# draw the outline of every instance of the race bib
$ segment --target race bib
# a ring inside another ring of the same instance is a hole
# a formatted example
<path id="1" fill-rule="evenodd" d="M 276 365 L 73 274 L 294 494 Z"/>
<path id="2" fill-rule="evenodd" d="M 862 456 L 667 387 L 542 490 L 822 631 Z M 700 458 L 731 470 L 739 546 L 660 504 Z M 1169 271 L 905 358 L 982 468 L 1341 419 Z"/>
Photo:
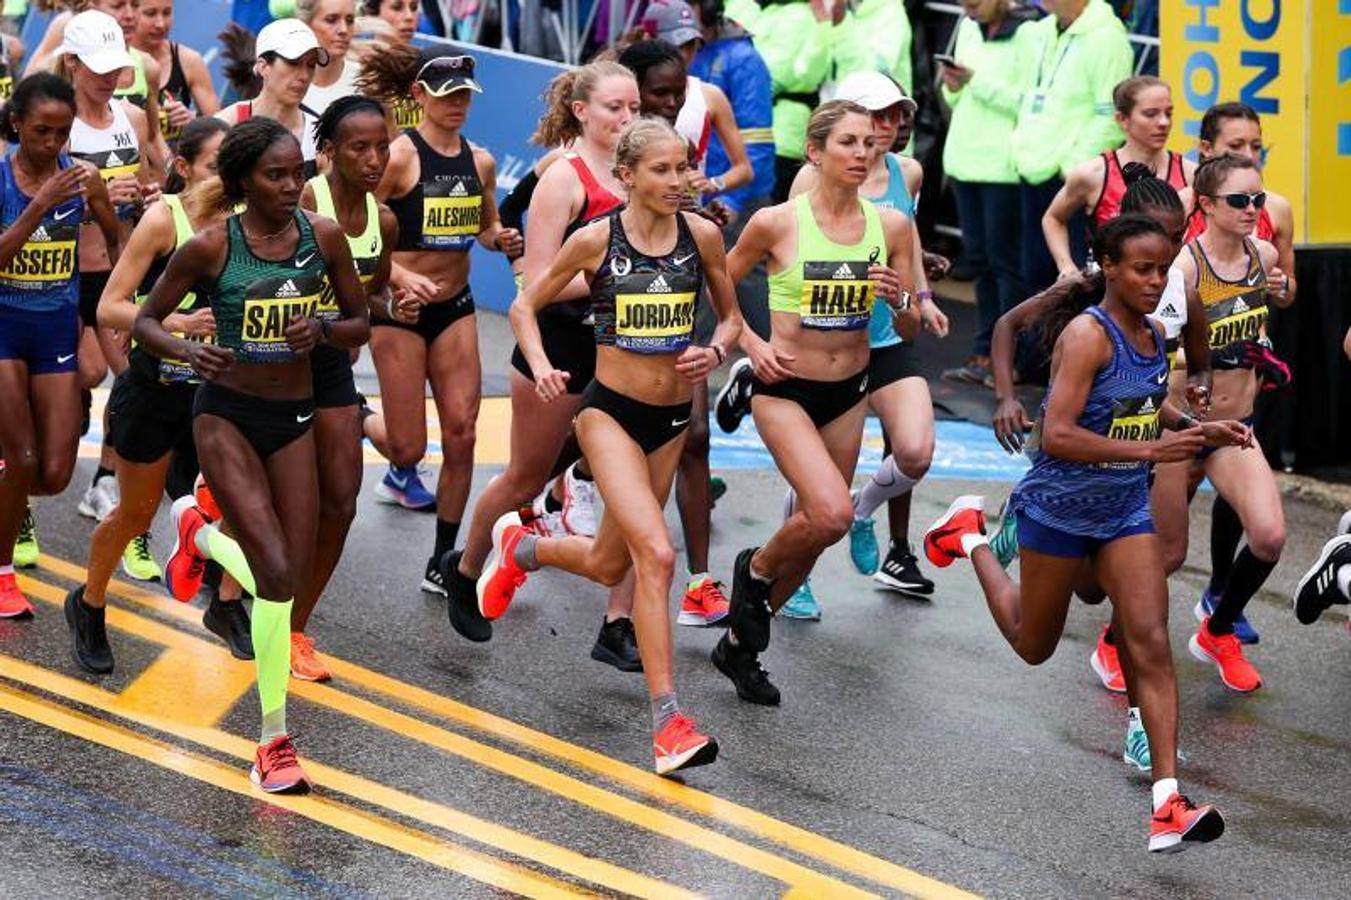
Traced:
<path id="1" fill-rule="evenodd" d="M 421 246 L 430 249 L 467 249 L 479 232 L 482 197 L 477 191 L 472 191 L 464 178 L 455 178 L 454 180 L 438 181 L 423 186 L 423 222 Z"/>
<path id="2" fill-rule="evenodd" d="M 40 291 L 50 289 L 53 285 L 69 282 L 75 272 L 77 257 L 78 218 L 72 208 L 54 216 L 57 220 L 38 227 L 8 264 L 0 272 L 0 285 L 16 291 Z M 71 224 L 62 224 L 61 219 L 68 219 Z"/>
<path id="3" fill-rule="evenodd" d="M 13 76 L 7 73 L 0 76 L 0 101 L 8 100 L 12 96 L 14 84 Z"/>
<path id="4" fill-rule="evenodd" d="M 874 303 L 874 285 L 867 276 L 871 261 L 838 261 L 820 262 L 808 261 L 803 264 L 802 291 L 799 308 L 801 323 L 804 327 L 826 330 L 855 330 L 867 327 Z"/>
<path id="5" fill-rule="evenodd" d="M 106 182 L 123 175 L 134 175 L 138 172 L 140 165 L 139 151 L 134 147 L 121 150 L 111 150 L 87 154 L 78 154 L 79 158 L 88 161 L 97 167 L 100 177 Z"/>
<path id="6" fill-rule="evenodd" d="M 697 279 L 686 276 L 674 276 L 662 274 L 636 274 L 616 278 L 615 313 L 615 347 L 639 353 L 669 353 L 681 351 L 690 344 L 694 325 Z"/>
<path id="7" fill-rule="evenodd" d="M 410 98 L 405 98 L 394 102 L 392 106 L 392 113 L 396 126 L 400 130 L 415 128 L 423 122 L 423 110 L 417 103 Z"/>
<path id="8" fill-rule="evenodd" d="M 285 338 L 286 327 L 294 318 L 315 316 L 327 279 L 313 275 L 297 275 L 288 277 L 268 277 L 250 284 L 246 290 L 241 328 L 240 354 L 244 361 L 256 363 L 288 362 L 295 358 Z"/>
<path id="9" fill-rule="evenodd" d="M 176 359 L 160 359 L 157 367 L 159 381 L 165 384 L 200 381 L 200 377 L 187 361 Z M 189 341 L 206 344 L 215 344 L 215 335 L 195 336 L 190 336 L 180 332 L 172 332 L 173 336 Z"/>
<path id="10" fill-rule="evenodd" d="M 1209 345 L 1212 350 L 1219 350 L 1236 343 L 1256 340 L 1261 334 L 1268 315 L 1264 286 L 1235 297 L 1224 299 L 1206 307 L 1209 330 Z"/>
<path id="11" fill-rule="evenodd" d="M 1113 402 L 1112 417 L 1107 433 L 1108 439 L 1138 442 L 1156 441 L 1161 435 L 1162 427 L 1159 416 L 1166 394 L 1166 373 L 1162 390 L 1156 394 L 1143 397 L 1120 399 Z M 1140 466 L 1139 462 L 1118 461 L 1099 463 L 1098 468 L 1132 469 Z"/>

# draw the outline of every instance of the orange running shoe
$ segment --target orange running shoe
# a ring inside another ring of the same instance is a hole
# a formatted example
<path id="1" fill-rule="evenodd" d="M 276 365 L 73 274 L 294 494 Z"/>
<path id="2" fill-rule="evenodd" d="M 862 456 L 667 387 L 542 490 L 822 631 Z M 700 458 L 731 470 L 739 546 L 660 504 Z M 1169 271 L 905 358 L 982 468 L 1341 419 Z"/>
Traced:
<path id="1" fill-rule="evenodd" d="M 194 485 L 194 495 L 198 506 L 210 522 L 220 521 L 223 517 L 211 491 L 203 476 L 199 474 Z"/>
<path id="2" fill-rule="evenodd" d="M 476 585 L 480 612 L 487 619 L 492 620 L 500 617 L 510 605 L 516 592 L 526 581 L 527 573 L 518 566 L 514 558 L 515 550 L 521 539 L 532 532 L 522 522 L 519 512 L 511 512 L 500 517 L 494 525 L 492 533 L 492 548 Z"/>
<path id="3" fill-rule="evenodd" d="M 290 636 L 291 647 L 290 652 L 290 667 L 292 676 L 302 681 L 323 682 L 331 680 L 331 674 L 322 663 L 315 651 L 313 643 L 303 632 L 292 632 Z"/>
<path id="4" fill-rule="evenodd" d="M 1090 656 L 1090 664 L 1106 689 L 1115 693 L 1126 693 L 1126 687 L 1117 648 L 1105 640 L 1110 628 L 1109 624 L 1101 630 L 1096 649 Z"/>
<path id="5" fill-rule="evenodd" d="M 250 773 L 250 781 L 267 793 L 308 793 L 312 785 L 299 763 L 294 747 L 288 735 L 281 735 L 265 745 L 260 745 L 257 749 L 255 761 Z"/>
<path id="6" fill-rule="evenodd" d="M 1209 630 L 1210 617 L 1205 617 L 1196 634 L 1190 639 L 1189 645 L 1192 655 L 1200 661 L 1213 663 L 1217 668 L 1224 685 L 1234 691 L 1245 693 L 1252 692 L 1262 686 L 1262 678 L 1254 666 L 1246 660 L 1240 643 L 1234 634 L 1214 635 Z"/>
<path id="7" fill-rule="evenodd" d="M 708 764 L 715 760 L 718 752 L 717 742 L 712 738 L 701 733 L 691 719 L 682 714 L 676 714 L 653 736 L 656 774 L 664 775 L 677 770 Z"/>
<path id="8" fill-rule="evenodd" d="M 932 564 L 941 568 L 950 566 L 955 560 L 967 556 L 962 546 L 962 537 L 967 534 L 985 534 L 985 522 L 983 508 L 983 497 L 971 495 L 957 497 L 945 512 L 926 532 L 923 541 L 924 552 Z"/>
<path id="9" fill-rule="evenodd" d="M 15 618 L 31 618 L 34 614 L 34 609 L 18 586 L 16 576 L 12 573 L 0 574 L 0 618 L 10 619 Z"/>
<path id="10" fill-rule="evenodd" d="M 1215 840 L 1223 834 L 1225 826 L 1221 813 L 1211 805 L 1197 806 L 1183 795 L 1175 791 L 1160 809 L 1154 811 L 1151 819 L 1148 849 L 1152 852 L 1177 852 L 1187 848 L 1187 842 L 1203 843 Z"/>
<path id="11" fill-rule="evenodd" d="M 699 582 L 689 584 L 682 600 L 677 619 L 677 624 L 696 627 L 704 627 L 713 625 L 725 619 L 729 612 L 729 601 L 724 592 L 722 584 L 705 574 Z"/>
<path id="12" fill-rule="evenodd" d="M 201 587 L 205 571 L 206 559 L 197 548 L 195 540 L 198 530 L 209 521 L 193 496 L 184 496 L 173 502 L 170 513 L 175 540 L 171 554 L 164 568 L 166 585 L 171 596 L 182 602 L 188 602 L 195 598 Z"/>

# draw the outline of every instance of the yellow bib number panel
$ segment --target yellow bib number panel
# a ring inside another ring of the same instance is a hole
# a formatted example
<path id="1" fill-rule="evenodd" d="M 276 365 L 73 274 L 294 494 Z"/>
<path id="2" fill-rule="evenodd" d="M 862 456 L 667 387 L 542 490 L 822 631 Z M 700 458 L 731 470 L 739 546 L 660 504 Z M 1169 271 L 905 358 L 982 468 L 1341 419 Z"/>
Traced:
<path id="1" fill-rule="evenodd" d="M 294 357 L 286 339 L 286 329 L 292 319 L 314 316 L 327 279 L 300 275 L 286 278 L 270 277 L 251 284 L 246 293 L 242 318 L 240 354 L 246 362 L 258 363 L 291 361 Z"/>
<path id="2" fill-rule="evenodd" d="M 697 295 L 691 283 L 698 279 L 657 273 L 628 275 L 617 279 L 615 299 L 615 347 L 639 353 L 671 353 L 681 351 L 690 344 L 693 331 Z"/>
<path id="3" fill-rule="evenodd" d="M 802 291 L 799 312 L 803 327 L 825 330 L 857 330 L 867 327 L 875 299 L 873 282 L 868 278 L 869 261 L 808 261 L 803 264 Z"/>

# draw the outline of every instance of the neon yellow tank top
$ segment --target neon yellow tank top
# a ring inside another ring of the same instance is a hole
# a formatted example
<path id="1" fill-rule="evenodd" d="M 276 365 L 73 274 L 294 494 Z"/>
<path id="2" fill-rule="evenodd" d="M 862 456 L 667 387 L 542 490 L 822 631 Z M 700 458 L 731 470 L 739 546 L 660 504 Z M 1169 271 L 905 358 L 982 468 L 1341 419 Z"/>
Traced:
<path id="1" fill-rule="evenodd" d="M 374 276 L 383 250 L 383 245 L 379 217 L 379 205 L 373 194 L 366 192 L 366 226 L 362 233 L 355 236 L 344 233 L 362 286 L 366 287 Z M 329 183 L 326 176 L 321 174 L 311 178 L 309 183 L 314 193 L 316 212 L 334 221 L 339 222 Z M 330 279 L 325 278 L 325 283 L 316 311 L 317 318 L 333 320 L 340 318 L 335 292 Z"/>
<path id="2" fill-rule="evenodd" d="M 768 275 L 769 307 L 772 311 L 798 314 L 804 327 L 825 330 L 859 330 L 867 327 L 875 299 L 872 282 L 868 278 L 868 267 L 886 258 L 886 241 L 877 207 L 870 201 L 860 198 L 859 203 L 865 219 L 865 229 L 861 240 L 852 246 L 834 243 L 822 232 L 812 212 L 808 194 L 802 194 L 793 200 L 798 230 L 798 257 L 780 272 Z"/>

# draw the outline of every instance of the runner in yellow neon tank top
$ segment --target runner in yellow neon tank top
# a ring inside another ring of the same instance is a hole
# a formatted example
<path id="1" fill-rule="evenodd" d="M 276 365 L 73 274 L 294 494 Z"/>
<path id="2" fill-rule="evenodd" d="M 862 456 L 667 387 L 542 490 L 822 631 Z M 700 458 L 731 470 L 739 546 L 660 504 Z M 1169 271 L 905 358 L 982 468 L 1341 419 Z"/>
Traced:
<path id="1" fill-rule="evenodd" d="M 714 651 L 714 664 L 735 683 L 742 700 L 776 705 L 780 694 L 766 678 L 755 657 L 768 646 L 770 617 L 799 586 L 821 552 L 846 534 L 854 518 L 849 490 L 862 439 L 869 357 L 868 324 L 875 301 L 890 303 L 899 315 L 918 317 L 918 309 L 911 306 L 913 233 L 909 220 L 896 210 L 880 210 L 858 195 L 876 150 L 872 116 L 861 105 L 834 100 L 819 107 L 808 124 L 808 161 L 820 170 L 820 181 L 811 192 L 754 214 L 728 259 L 728 275 L 737 283 L 760 260 L 768 262 L 772 337 L 768 342 L 743 329 L 740 345 L 755 365 L 752 414 L 762 437 L 797 496 L 797 509 L 763 547 L 744 549 L 738 557 L 733 578 L 729 632 Z"/>

